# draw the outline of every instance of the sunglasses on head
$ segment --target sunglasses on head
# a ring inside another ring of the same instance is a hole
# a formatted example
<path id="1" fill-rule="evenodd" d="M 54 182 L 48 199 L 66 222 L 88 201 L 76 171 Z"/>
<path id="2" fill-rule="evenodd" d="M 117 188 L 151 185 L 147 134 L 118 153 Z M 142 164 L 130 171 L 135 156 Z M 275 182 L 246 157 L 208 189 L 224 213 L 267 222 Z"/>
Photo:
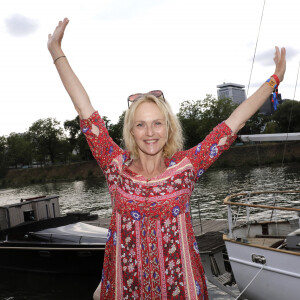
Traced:
<path id="1" fill-rule="evenodd" d="M 152 91 L 151 91 L 147 93 L 138 93 L 130 95 L 127 100 L 128 100 L 128 109 L 130 105 L 130 104 L 136 101 L 142 97 L 142 96 L 147 95 L 152 95 L 156 97 L 157 98 L 162 97 L 162 98 L 165 102 L 165 99 L 162 91 L 160 90 L 154 90 Z"/>

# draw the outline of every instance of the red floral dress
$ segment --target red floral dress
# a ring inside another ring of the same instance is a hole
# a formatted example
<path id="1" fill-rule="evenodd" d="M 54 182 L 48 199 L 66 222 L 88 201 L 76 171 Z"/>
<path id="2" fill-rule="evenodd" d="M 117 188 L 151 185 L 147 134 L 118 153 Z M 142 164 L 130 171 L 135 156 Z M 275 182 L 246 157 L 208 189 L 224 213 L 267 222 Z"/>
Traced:
<path id="1" fill-rule="evenodd" d="M 208 299 L 205 277 L 191 221 L 189 201 L 196 181 L 219 156 L 223 151 L 227 150 L 236 137 L 224 122 L 215 127 L 213 131 L 203 141 L 193 148 L 175 153 L 173 157 L 165 159 L 167 169 L 161 174 L 149 180 L 142 176 L 131 171 L 128 167 L 130 160 L 130 154 L 116 145 L 110 137 L 98 112 L 94 112 L 89 118 L 81 121 L 81 128 L 85 135 L 94 156 L 104 173 L 107 181 L 112 200 L 113 209 L 110 226 L 108 232 L 102 276 L 100 299 Z M 97 137 L 92 131 L 92 124 L 98 127 L 100 132 Z M 225 145 L 217 146 L 222 137 L 228 137 Z"/>

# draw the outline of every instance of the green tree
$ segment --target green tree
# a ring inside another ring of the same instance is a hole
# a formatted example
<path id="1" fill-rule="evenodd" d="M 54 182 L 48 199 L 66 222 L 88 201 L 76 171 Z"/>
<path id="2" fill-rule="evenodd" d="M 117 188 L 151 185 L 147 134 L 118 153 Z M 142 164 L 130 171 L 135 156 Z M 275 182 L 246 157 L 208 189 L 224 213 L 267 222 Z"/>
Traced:
<path id="1" fill-rule="evenodd" d="M 107 129 L 108 129 L 109 134 L 116 144 L 117 144 L 121 147 L 124 146 L 123 143 L 123 127 L 126 110 L 119 116 L 118 122 L 115 124 L 108 125 Z"/>
<path id="2" fill-rule="evenodd" d="M 267 122 L 265 128 L 263 132 L 265 134 L 270 134 L 277 133 L 278 131 L 278 126 L 277 122 L 276 122 L 272 120 L 271 120 Z"/>
<path id="3" fill-rule="evenodd" d="M 6 157 L 7 147 L 7 140 L 5 136 L 0 136 L 0 178 L 5 176 L 7 172 L 8 168 L 8 165 Z"/>
<path id="4" fill-rule="evenodd" d="M 60 140 L 63 136 L 63 131 L 60 126 L 60 122 L 53 118 L 47 118 L 45 119 L 40 119 L 33 123 L 31 127 L 29 128 L 29 132 L 35 153 L 36 160 L 41 162 L 46 163 L 46 158 L 49 157 L 52 164 L 53 164 L 59 153 L 58 149 L 58 145 Z"/>
<path id="5" fill-rule="evenodd" d="M 64 122 L 64 127 L 65 129 L 68 133 L 68 140 L 71 146 L 71 153 L 74 149 L 78 154 L 79 152 L 79 157 L 84 160 L 88 160 L 92 159 L 92 154 L 88 145 L 86 139 L 84 135 L 80 129 L 80 122 L 79 115 L 72 120 L 68 120 Z"/>
<path id="6" fill-rule="evenodd" d="M 16 167 L 19 165 L 28 165 L 32 163 L 32 145 L 30 141 L 30 139 L 27 133 L 12 133 L 7 137 L 6 142 L 7 150 L 6 157 L 9 165 L 12 165 Z"/>
<path id="7" fill-rule="evenodd" d="M 256 112 L 246 123 L 244 127 L 239 131 L 239 134 L 261 134 L 264 129 L 266 125 L 269 120 L 269 117 L 262 114 L 258 112 Z"/>
<path id="8" fill-rule="evenodd" d="M 66 120 L 64 123 L 64 128 L 68 133 L 69 136 L 68 139 L 73 148 L 75 148 L 78 143 L 78 136 L 79 136 L 81 132 L 80 127 L 80 120 L 78 114 L 74 119 L 70 120 Z"/>
<path id="9" fill-rule="evenodd" d="M 57 144 L 57 156 L 56 156 L 59 161 L 66 164 L 67 163 L 71 160 L 70 159 L 72 152 L 73 148 L 69 141 L 69 140 L 66 136 L 62 136 L 64 137 L 61 137 Z"/>
<path id="10" fill-rule="evenodd" d="M 299 101 L 291 100 L 285 100 L 282 104 L 278 106 L 278 108 L 272 117 L 272 120 L 276 122 L 278 127 L 278 132 L 282 133 L 291 132 L 300 132 L 300 103 Z"/>
<path id="11" fill-rule="evenodd" d="M 179 110 L 178 117 L 181 122 L 183 128 L 185 139 L 185 148 L 190 148 L 194 146 L 204 139 L 207 134 L 219 123 L 227 119 L 236 106 L 230 99 L 224 98 L 218 100 L 211 95 L 207 95 L 205 99 L 201 100 L 191 101 L 186 101 L 182 102 Z"/>
<path id="12" fill-rule="evenodd" d="M 203 124 L 203 134 L 206 136 L 215 126 L 228 118 L 233 111 L 238 105 L 232 102 L 233 101 L 229 98 L 225 98 L 217 99 L 213 97 L 209 95 L 203 100 L 205 109 L 203 112 L 203 118 L 202 116 Z"/>

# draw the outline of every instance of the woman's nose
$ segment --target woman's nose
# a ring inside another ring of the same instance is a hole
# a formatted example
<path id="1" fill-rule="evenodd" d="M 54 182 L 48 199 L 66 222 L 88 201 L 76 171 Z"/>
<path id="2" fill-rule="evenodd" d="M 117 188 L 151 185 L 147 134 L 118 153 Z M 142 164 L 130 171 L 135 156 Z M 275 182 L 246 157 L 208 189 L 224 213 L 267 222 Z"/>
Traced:
<path id="1" fill-rule="evenodd" d="M 154 132 L 154 131 L 151 125 L 149 126 L 147 126 L 146 134 L 149 136 L 152 136 Z"/>

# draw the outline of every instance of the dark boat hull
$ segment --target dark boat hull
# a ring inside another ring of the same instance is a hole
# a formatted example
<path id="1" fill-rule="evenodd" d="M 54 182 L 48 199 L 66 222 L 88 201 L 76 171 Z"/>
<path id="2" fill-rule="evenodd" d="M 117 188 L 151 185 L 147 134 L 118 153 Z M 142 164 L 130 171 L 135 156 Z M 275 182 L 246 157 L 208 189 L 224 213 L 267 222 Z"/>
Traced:
<path id="1" fill-rule="evenodd" d="M 31 244 L 15 243 L 10 242 L 0 244 L 0 269 L 4 269 L 24 271 L 45 273 L 68 274 L 97 274 L 101 273 L 104 256 L 105 246 L 97 245 L 81 245 L 51 244 L 53 245 L 45 244 Z"/>

